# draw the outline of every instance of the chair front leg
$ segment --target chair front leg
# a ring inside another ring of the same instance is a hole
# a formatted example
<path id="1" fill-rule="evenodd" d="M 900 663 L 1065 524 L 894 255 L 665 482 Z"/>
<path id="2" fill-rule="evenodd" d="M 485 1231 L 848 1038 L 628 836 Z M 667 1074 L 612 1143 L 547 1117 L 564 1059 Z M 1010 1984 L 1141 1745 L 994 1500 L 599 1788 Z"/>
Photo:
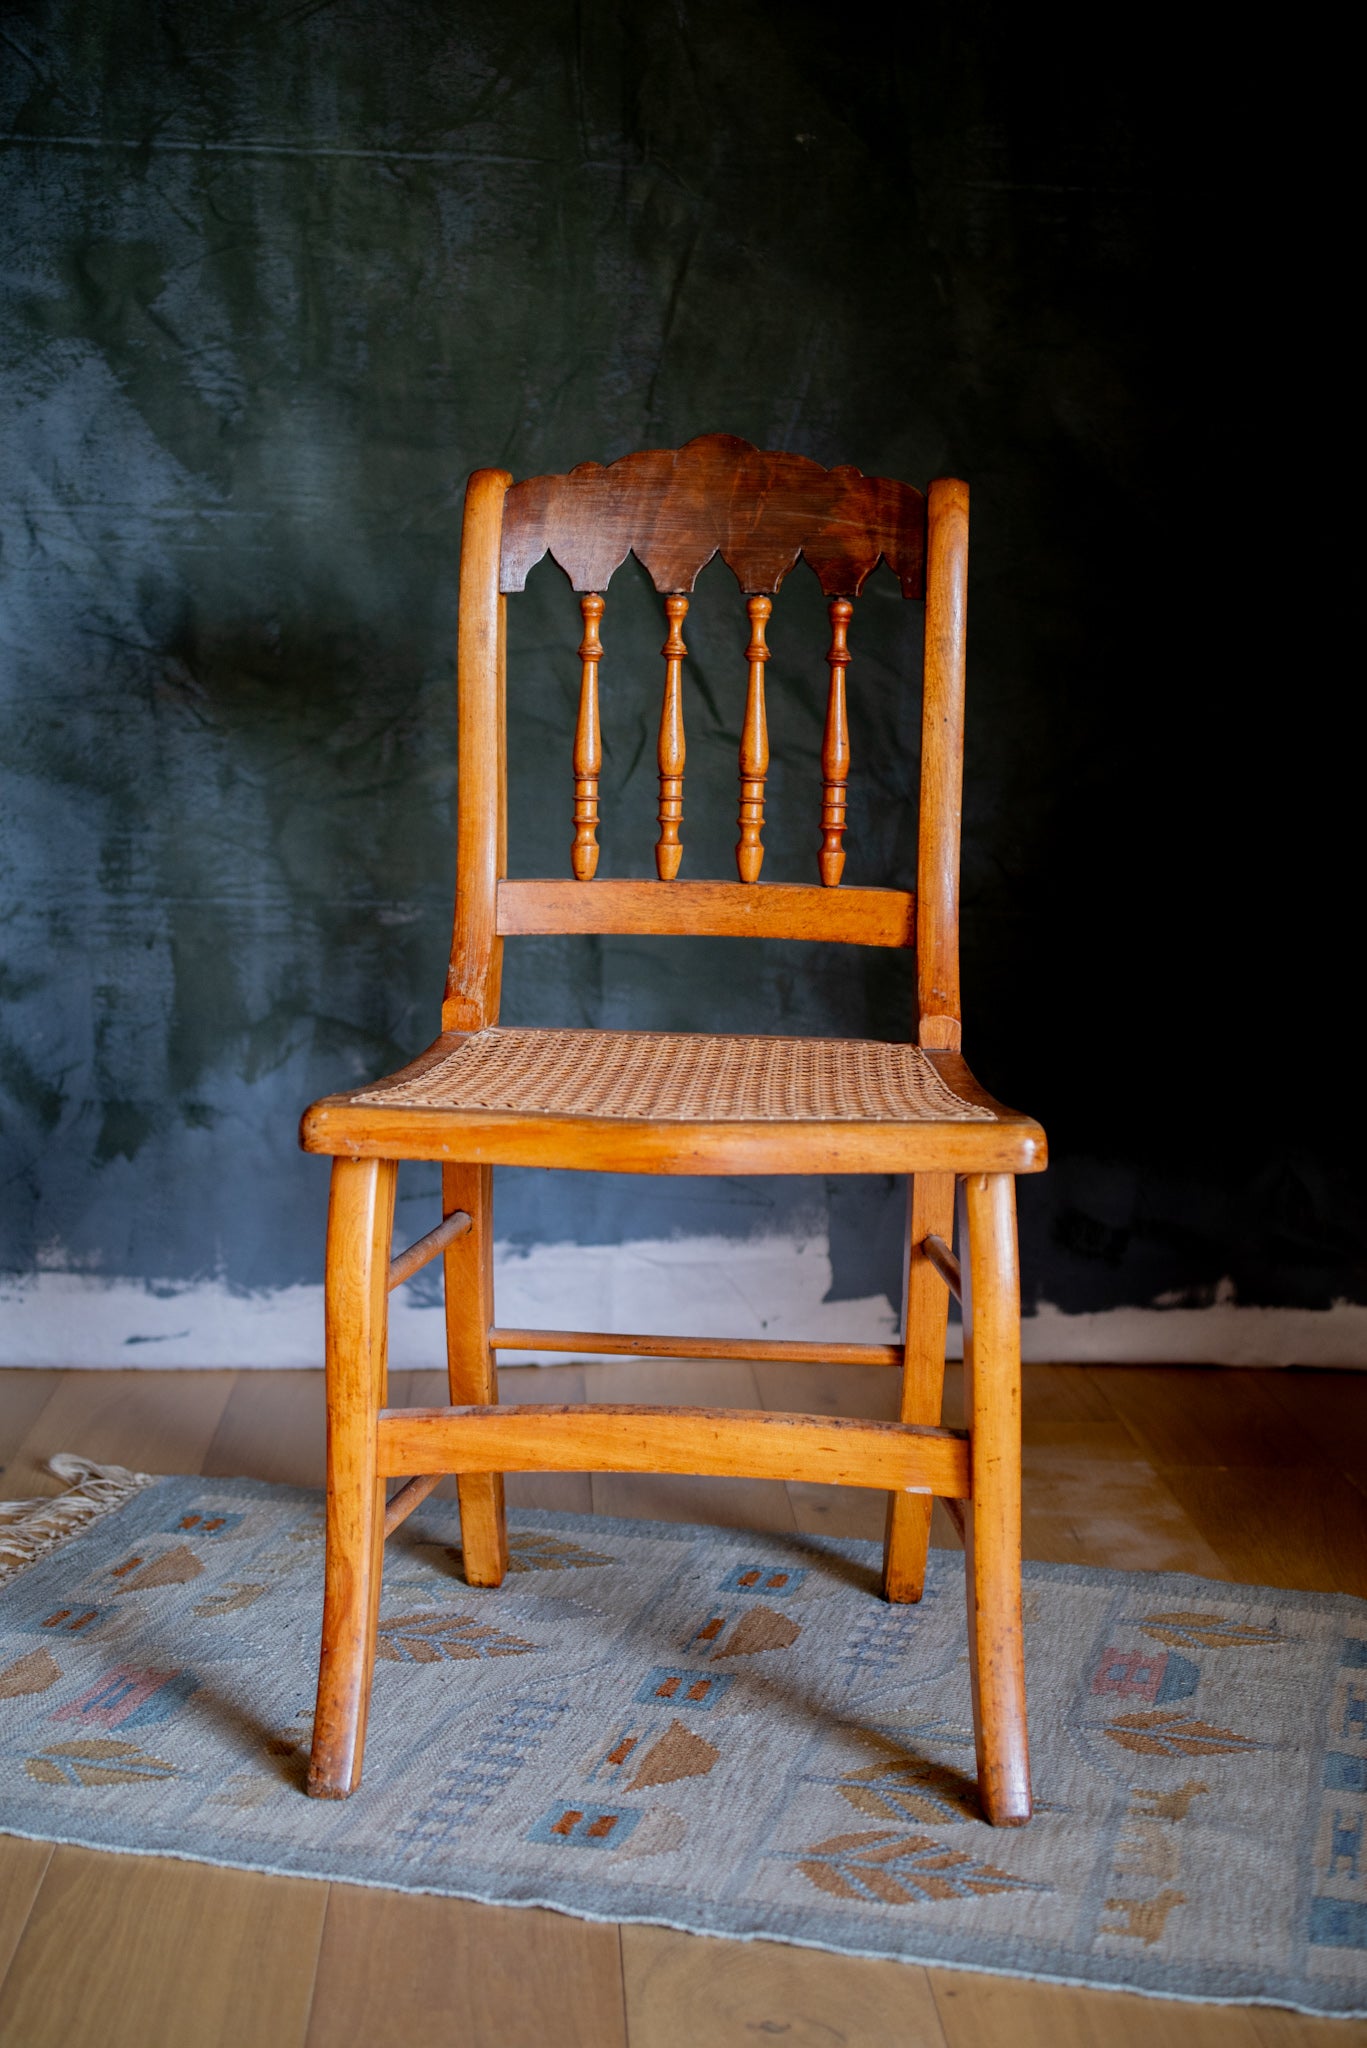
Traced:
<path id="1" fill-rule="evenodd" d="M 338 1159 L 333 1164 L 328 1227 L 326 1289 L 327 1470 L 325 1599 L 316 1713 L 307 1790 L 314 1797 L 346 1798 L 360 1781 L 373 1667 L 381 1585 L 385 1486 L 377 1465 L 377 1417 L 386 1397 L 387 1288 L 396 1177 L 395 1161 Z"/>
<path id="2" fill-rule="evenodd" d="M 901 1422 L 939 1425 L 942 1414 L 949 1295 L 944 1281 L 926 1259 L 923 1248 L 926 1237 L 935 1234 L 952 1243 L 955 1177 L 947 1174 L 913 1175 L 909 1191 L 907 1243 L 904 1279 L 904 1361 L 900 1411 Z M 884 1549 L 884 1597 L 891 1602 L 919 1602 L 924 1588 L 933 1500 L 928 1493 L 903 1492 L 889 1494 Z"/>
<path id="3" fill-rule="evenodd" d="M 967 1176 L 961 1184 L 960 1252 L 963 1282 L 965 1394 L 970 1441 L 972 1495 L 965 1515 L 965 1561 L 974 1724 L 980 1797 L 987 1817 L 994 1825 L 1020 1825 L 1031 1815 L 1021 1594 L 1021 1389 L 1019 1296 L 1014 1177 L 997 1174 Z"/>
<path id="4" fill-rule="evenodd" d="M 491 1167 L 475 1165 L 443 1166 L 443 1214 L 464 1209 L 472 1218 L 472 1229 L 446 1249 L 444 1259 L 449 1394 L 453 1406 L 497 1404 L 498 1394 L 495 1360 L 488 1341 L 494 1315 L 492 1251 L 493 1215 Z M 470 1586 L 495 1587 L 502 1583 L 508 1562 L 503 1476 L 497 1473 L 457 1476 L 464 1574 Z"/>

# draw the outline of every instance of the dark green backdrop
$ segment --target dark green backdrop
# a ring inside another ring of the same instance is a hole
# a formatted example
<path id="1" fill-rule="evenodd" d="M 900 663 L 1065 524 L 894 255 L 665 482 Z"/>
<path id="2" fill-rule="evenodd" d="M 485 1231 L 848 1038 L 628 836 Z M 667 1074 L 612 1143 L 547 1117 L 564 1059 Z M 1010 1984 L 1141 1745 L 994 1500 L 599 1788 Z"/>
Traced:
<path id="1" fill-rule="evenodd" d="M 959 472 L 975 493 L 964 905 L 967 1051 L 986 1084 L 1050 1128 L 1054 1169 L 1023 1192 L 1027 1290 L 1071 1309 L 1207 1298 L 1227 1275 L 1243 1301 L 1315 1305 L 1362 1292 L 1341 1115 L 1267 1033 L 1316 1009 L 1269 957 L 1279 811 L 1265 792 L 1294 755 L 1285 729 L 1250 739 L 1248 705 L 1276 667 L 1272 548 L 1251 487 L 1224 468 L 1252 381 L 1234 317 L 1248 246 L 1229 76 L 1194 72 L 1181 24 L 973 4 L 849 22 L 811 4 L 364 0 L 335 5 L 67 3 L 5 8 L 3 62 L 4 750 L 4 1264 L 263 1288 L 319 1276 L 326 1168 L 294 1150 L 301 1106 L 420 1049 L 436 1025 L 452 891 L 454 575 L 465 474 L 490 462 L 522 475 L 717 430 L 916 481 Z M 545 941 L 509 949 L 508 1019 L 669 1024 L 722 1014 L 741 1027 L 899 1033 L 909 1010 L 902 963 L 774 948 L 743 983 L 729 947 Z M 507 1174 L 499 1190 L 501 1235 L 592 1238 L 830 1225 L 837 1295 L 896 1288 L 899 1197 L 891 1184 L 542 1182 Z M 855 618 L 855 760 L 849 880 L 913 880 L 917 618 L 883 572 Z M 545 564 L 513 612 L 513 871 L 567 873 L 577 614 L 563 577 Z M 661 618 L 633 564 L 613 586 L 606 622 L 605 873 L 649 869 Z M 728 573 L 714 564 L 689 619 L 687 873 L 729 872 L 745 623 Z M 813 872 L 824 643 L 814 581 L 799 566 L 773 624 L 770 876 Z"/>

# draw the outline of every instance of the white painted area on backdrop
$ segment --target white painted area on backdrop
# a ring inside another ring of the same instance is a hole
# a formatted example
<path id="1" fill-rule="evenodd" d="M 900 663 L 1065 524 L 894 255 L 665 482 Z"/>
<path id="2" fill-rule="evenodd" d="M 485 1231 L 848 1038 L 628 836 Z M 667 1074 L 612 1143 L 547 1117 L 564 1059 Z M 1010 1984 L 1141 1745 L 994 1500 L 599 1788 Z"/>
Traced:
<path id="1" fill-rule="evenodd" d="M 885 1343 L 896 1336 L 893 1312 L 884 1296 L 827 1303 L 832 1271 L 824 1237 L 684 1238 L 595 1246 L 551 1244 L 528 1253 L 500 1244 L 495 1255 L 498 1320 L 506 1327 L 574 1328 Z M 0 1282 L 0 1364 L 83 1368 L 308 1367 L 322 1363 L 322 1284 L 251 1294 L 233 1292 L 223 1281 L 155 1285 L 50 1270 Z M 1340 1302 L 1322 1311 L 1250 1307 L 1217 1297 L 1208 1307 L 1122 1308 L 1071 1316 L 1045 1303 L 1022 1325 L 1025 1358 L 1040 1362 L 1149 1363 L 1367 1368 L 1367 1306 Z M 439 1367 L 444 1356 L 441 1309 L 401 1287 L 391 1299 L 390 1363 L 397 1369 Z M 507 1362 L 553 1361 L 560 1353 L 503 1353 Z M 951 1355 L 958 1355 L 959 1331 L 950 1332 Z"/>

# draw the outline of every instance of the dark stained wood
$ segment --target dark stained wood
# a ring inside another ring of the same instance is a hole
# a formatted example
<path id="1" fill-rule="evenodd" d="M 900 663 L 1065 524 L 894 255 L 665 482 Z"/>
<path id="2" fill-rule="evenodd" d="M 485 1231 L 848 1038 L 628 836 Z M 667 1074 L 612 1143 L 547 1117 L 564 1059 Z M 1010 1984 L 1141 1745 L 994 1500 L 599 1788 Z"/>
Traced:
<path id="1" fill-rule="evenodd" d="M 808 884 L 757 884 L 708 881 L 661 883 L 643 880 L 596 880 L 591 888 L 553 880 L 501 880 L 497 890 L 496 927 L 500 936 L 568 933 L 789 938 L 893 947 L 911 946 L 915 937 L 915 899 L 908 891 L 842 887 L 838 892 Z"/>
<path id="2" fill-rule="evenodd" d="M 746 603 L 752 632 L 747 650 L 748 674 L 747 700 L 740 747 L 740 836 L 735 853 L 741 882 L 751 884 L 758 882 L 763 859 L 762 836 L 765 788 L 769 762 L 765 693 L 765 667 L 771 655 L 765 640 L 766 624 L 773 608 L 770 598 L 752 595 Z"/>
<path id="3" fill-rule="evenodd" d="M 602 757 L 598 689 L 599 666 L 604 653 L 598 628 L 605 608 L 603 596 L 593 591 L 580 599 L 584 630 L 578 651 L 581 662 L 581 691 L 573 754 L 573 770 L 575 779 L 574 832 L 571 855 L 574 876 L 581 881 L 593 879 L 600 855 L 597 840 L 599 785 Z"/>
<path id="4" fill-rule="evenodd" d="M 762 451 L 731 435 L 705 435 L 676 450 L 654 450 L 628 455 L 609 466 L 585 462 L 566 474 L 535 477 L 514 485 L 507 498 L 499 587 L 507 593 L 523 590 L 529 570 L 549 551 L 579 591 L 605 591 L 613 573 L 633 551 L 661 593 L 691 593 L 706 562 L 719 552 L 747 594 L 774 595 L 801 553 L 816 573 L 827 596 L 857 596 L 881 557 L 898 577 L 907 598 L 923 595 L 926 501 L 914 487 L 843 466 L 828 470 L 802 456 Z"/>
<path id="5" fill-rule="evenodd" d="M 840 883 L 845 863 L 843 839 L 846 823 L 846 790 L 851 764 L 846 698 L 846 679 L 849 663 L 848 628 L 853 608 L 848 600 L 838 597 L 829 604 L 832 638 L 827 657 L 830 673 L 827 715 L 822 747 L 823 801 L 821 822 L 822 834 L 819 867 L 823 887 L 834 888 Z"/>
<path id="6" fill-rule="evenodd" d="M 666 677 L 657 748 L 660 834 L 655 851 L 657 875 L 661 882 L 672 882 L 678 873 L 682 858 L 681 829 L 683 813 L 683 780 L 686 754 L 682 702 L 682 664 L 687 652 L 681 628 L 689 608 L 688 597 L 672 594 L 664 600 L 669 632 L 661 652 L 666 661 Z"/>

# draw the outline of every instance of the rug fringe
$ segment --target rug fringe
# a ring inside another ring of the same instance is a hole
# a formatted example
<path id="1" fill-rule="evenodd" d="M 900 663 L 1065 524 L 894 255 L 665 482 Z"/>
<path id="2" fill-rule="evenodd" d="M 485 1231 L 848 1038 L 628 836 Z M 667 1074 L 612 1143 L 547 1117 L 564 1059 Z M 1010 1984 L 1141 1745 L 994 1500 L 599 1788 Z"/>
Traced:
<path id="1" fill-rule="evenodd" d="M 0 1583 L 20 1572 L 97 1519 L 115 1510 L 153 1483 L 155 1476 L 112 1464 L 101 1464 L 73 1453 L 57 1452 L 47 1462 L 47 1469 L 69 1484 L 61 1495 L 0 1503 Z"/>

